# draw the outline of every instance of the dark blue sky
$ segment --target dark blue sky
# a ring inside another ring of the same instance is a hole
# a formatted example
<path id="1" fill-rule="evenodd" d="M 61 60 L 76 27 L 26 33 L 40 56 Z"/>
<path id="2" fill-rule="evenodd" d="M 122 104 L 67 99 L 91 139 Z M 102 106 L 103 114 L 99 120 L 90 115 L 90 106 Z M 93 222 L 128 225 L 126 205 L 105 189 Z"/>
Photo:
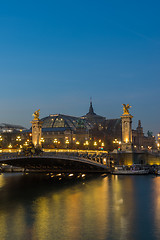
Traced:
<path id="1" fill-rule="evenodd" d="M 80 116 L 85 114 L 88 110 L 90 96 L 92 96 L 95 112 L 108 118 L 118 118 L 122 112 L 122 103 L 128 103 L 132 105 L 133 124 L 136 128 L 138 119 L 141 119 L 145 134 L 150 129 L 155 134 L 160 131 L 159 123 L 160 123 L 159 97 L 160 85 L 159 77 L 160 73 L 160 1 L 147 1 L 91 0 L 83 0 L 19 1 L 6 1 L 0 1 L 0 81 L 1 85 L 0 104 L 0 122 L 19 124 L 29 127 L 33 112 L 40 108 L 42 117 L 54 113 L 59 113 Z"/>

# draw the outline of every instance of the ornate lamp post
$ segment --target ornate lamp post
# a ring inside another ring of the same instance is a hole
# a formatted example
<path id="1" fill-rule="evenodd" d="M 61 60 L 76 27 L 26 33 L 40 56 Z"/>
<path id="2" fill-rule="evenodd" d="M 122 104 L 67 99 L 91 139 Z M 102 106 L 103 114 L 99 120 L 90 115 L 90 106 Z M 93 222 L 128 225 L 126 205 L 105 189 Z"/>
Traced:
<path id="1" fill-rule="evenodd" d="M 41 147 L 41 142 L 42 126 L 42 121 L 40 121 L 39 117 L 39 113 L 40 109 L 36 111 L 35 111 L 33 115 L 34 117 L 35 118 L 31 121 L 32 125 L 32 142 L 35 148 L 40 147 Z"/>

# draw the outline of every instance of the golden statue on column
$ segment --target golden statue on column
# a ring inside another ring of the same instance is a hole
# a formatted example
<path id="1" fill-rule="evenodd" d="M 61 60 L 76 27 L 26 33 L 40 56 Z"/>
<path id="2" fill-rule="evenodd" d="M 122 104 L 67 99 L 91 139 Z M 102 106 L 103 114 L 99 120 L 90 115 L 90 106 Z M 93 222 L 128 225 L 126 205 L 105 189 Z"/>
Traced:
<path id="1" fill-rule="evenodd" d="M 131 108 L 131 106 L 129 104 L 125 105 L 127 104 L 122 104 L 123 106 L 123 115 L 129 115 L 130 113 L 129 112 L 129 108 Z"/>
<path id="2" fill-rule="evenodd" d="M 39 120 L 39 115 L 40 109 L 38 110 L 33 113 L 34 119 L 35 120 Z"/>

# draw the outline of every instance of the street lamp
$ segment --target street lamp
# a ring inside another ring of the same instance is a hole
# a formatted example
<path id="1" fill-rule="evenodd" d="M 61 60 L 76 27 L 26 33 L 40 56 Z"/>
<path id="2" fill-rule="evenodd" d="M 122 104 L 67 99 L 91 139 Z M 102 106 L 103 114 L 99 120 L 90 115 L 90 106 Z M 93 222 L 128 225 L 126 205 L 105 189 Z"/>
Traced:
<path id="1" fill-rule="evenodd" d="M 89 143 L 89 142 L 90 141 L 86 140 L 83 145 L 86 146 L 87 146 L 88 149 Z"/>
<path id="2" fill-rule="evenodd" d="M 114 144 L 118 144 L 119 142 L 116 138 L 113 142 Z"/>
<path id="3" fill-rule="evenodd" d="M 2 143 L 3 139 L 1 135 L 0 136 L 0 147 L 2 147 Z"/>
<path id="4" fill-rule="evenodd" d="M 56 137 L 53 141 L 55 148 L 57 148 L 58 139 L 57 141 Z"/>
<path id="5" fill-rule="evenodd" d="M 77 150 L 79 148 L 80 142 L 78 141 L 76 141 Z"/>
<path id="6" fill-rule="evenodd" d="M 8 147 L 9 148 L 9 152 L 11 152 L 12 147 L 11 142 Z"/>
<path id="7" fill-rule="evenodd" d="M 24 143 L 24 146 L 28 146 L 29 145 L 27 141 Z"/>
<path id="8" fill-rule="evenodd" d="M 96 150 L 97 144 L 97 142 L 95 140 L 93 144 Z"/>
<path id="9" fill-rule="evenodd" d="M 116 138 L 113 142 L 113 143 L 118 145 L 118 150 L 122 149 L 120 147 L 121 143 L 122 142 L 117 139 Z M 128 139 L 126 139 L 126 144 L 128 141 Z"/>
<path id="10" fill-rule="evenodd" d="M 21 141 L 21 137 L 19 136 L 17 136 L 16 141 L 19 142 Z"/>
<path id="11" fill-rule="evenodd" d="M 68 149 L 69 142 L 68 138 L 67 140 L 66 138 L 65 143 Z"/>

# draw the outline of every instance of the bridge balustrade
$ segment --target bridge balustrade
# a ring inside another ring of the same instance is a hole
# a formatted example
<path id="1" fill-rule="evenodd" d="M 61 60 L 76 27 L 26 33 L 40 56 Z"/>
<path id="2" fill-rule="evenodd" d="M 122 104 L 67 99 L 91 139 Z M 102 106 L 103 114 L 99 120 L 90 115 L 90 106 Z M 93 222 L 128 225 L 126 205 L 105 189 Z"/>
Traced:
<path id="1" fill-rule="evenodd" d="M 109 164 L 107 160 L 106 159 L 104 163 L 104 158 L 108 159 L 107 158 L 107 154 L 106 153 L 96 154 L 95 153 L 91 154 L 87 153 L 71 152 L 58 152 L 54 151 L 56 152 L 43 152 L 42 156 L 37 155 L 33 155 L 25 156 L 24 154 L 20 153 L 1 153 L 0 155 L 0 159 L 3 160 L 16 159 L 23 159 L 28 157 L 29 158 L 33 157 L 36 158 L 50 158 L 54 157 L 58 158 L 59 157 L 62 159 L 67 159 L 75 161 L 76 160 L 82 160 L 87 163 L 88 160 L 96 163 L 96 162 L 109 167 Z"/>

